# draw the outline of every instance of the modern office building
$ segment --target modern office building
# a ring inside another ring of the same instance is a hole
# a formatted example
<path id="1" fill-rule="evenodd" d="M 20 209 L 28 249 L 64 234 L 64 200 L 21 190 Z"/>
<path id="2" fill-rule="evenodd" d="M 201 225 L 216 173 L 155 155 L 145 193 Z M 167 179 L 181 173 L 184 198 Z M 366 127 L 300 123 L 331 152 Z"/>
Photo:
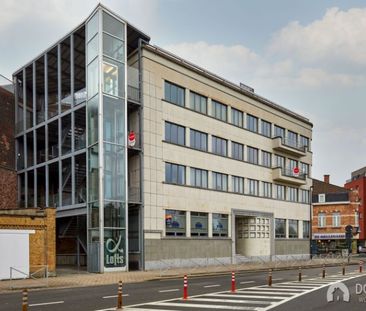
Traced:
<path id="1" fill-rule="evenodd" d="M 103 6 L 99 4 L 89 18 L 47 50 L 14 73 L 16 89 L 18 200 L 20 206 L 57 206 L 57 259 L 59 264 L 87 264 L 89 271 L 100 272 L 113 270 L 152 269 L 166 266 L 195 265 L 199 262 L 235 262 L 242 257 L 259 256 L 268 260 L 274 256 L 310 256 L 310 189 L 312 123 L 306 118 L 260 96 L 247 86 L 234 84 L 149 43 L 149 36 Z"/>
<path id="2" fill-rule="evenodd" d="M 347 180 L 344 186 L 346 189 L 353 190 L 358 190 L 360 200 L 359 203 L 359 245 L 366 247 L 366 224 L 365 220 L 366 210 L 366 166 L 351 173 L 351 179 Z"/>
<path id="3" fill-rule="evenodd" d="M 313 251 L 317 254 L 340 253 L 344 250 L 350 249 L 354 252 L 357 252 L 357 245 L 359 244 L 360 232 L 359 228 L 360 220 L 360 199 L 358 190 L 354 189 L 350 190 L 330 183 L 330 175 L 324 175 L 324 182 L 313 178 L 312 205 L 312 212 L 313 216 L 312 223 L 312 233 Z M 346 237 L 346 227 L 351 225 L 352 237 L 349 244 Z"/>

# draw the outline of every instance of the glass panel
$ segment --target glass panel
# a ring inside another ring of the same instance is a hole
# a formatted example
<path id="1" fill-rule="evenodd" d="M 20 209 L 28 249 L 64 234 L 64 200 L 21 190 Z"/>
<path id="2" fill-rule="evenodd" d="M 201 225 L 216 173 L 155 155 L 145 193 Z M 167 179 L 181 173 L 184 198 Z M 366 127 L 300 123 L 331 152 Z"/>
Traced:
<path id="1" fill-rule="evenodd" d="M 98 32 L 99 24 L 99 12 L 96 12 L 92 18 L 88 21 L 87 26 L 87 41 L 88 41 Z"/>
<path id="2" fill-rule="evenodd" d="M 92 98 L 94 95 L 98 93 L 99 78 L 99 74 L 98 59 L 96 59 L 91 63 L 89 64 L 87 68 L 88 73 L 88 83 L 87 94 L 88 98 Z"/>
<path id="3" fill-rule="evenodd" d="M 89 228 L 99 228 L 99 203 L 97 200 L 96 202 L 89 204 Z"/>
<path id="4" fill-rule="evenodd" d="M 46 186 L 46 175 L 45 166 L 44 166 L 37 169 L 37 207 L 41 207 L 41 208 L 46 206 L 45 197 L 46 189 L 45 184 Z"/>
<path id="5" fill-rule="evenodd" d="M 98 200 L 99 196 L 99 176 L 98 167 L 99 169 L 98 160 L 98 144 L 96 144 L 88 149 L 88 172 L 89 176 L 88 185 L 88 193 L 89 197 L 88 198 L 88 202 L 90 202 Z"/>
<path id="6" fill-rule="evenodd" d="M 109 35 L 104 33 L 103 36 L 103 53 L 108 56 L 112 58 L 123 62 L 124 60 L 124 45 L 123 41 L 117 39 Z"/>
<path id="7" fill-rule="evenodd" d="M 27 178 L 28 186 L 27 184 L 28 198 L 27 207 L 34 207 L 34 198 L 35 200 L 34 193 L 34 171 L 32 170 L 27 172 Z"/>
<path id="8" fill-rule="evenodd" d="M 71 118 L 71 114 L 67 114 L 66 116 L 62 117 L 61 122 L 61 130 L 62 128 L 61 135 L 61 139 L 62 155 L 64 155 L 70 153 L 72 148 L 71 143 L 72 145 L 72 137 Z"/>
<path id="9" fill-rule="evenodd" d="M 104 227 L 117 228 L 125 228 L 125 204 L 121 202 L 105 202 L 104 207 Z"/>
<path id="10" fill-rule="evenodd" d="M 57 162 L 49 165 L 49 175 L 48 173 L 49 181 L 49 205 L 50 207 L 54 207 L 59 206 L 59 163 Z"/>
<path id="11" fill-rule="evenodd" d="M 57 51 L 57 47 L 56 47 L 48 53 L 47 53 L 48 87 L 48 118 L 50 118 L 58 114 L 58 64 L 57 57 L 58 53 Z"/>
<path id="12" fill-rule="evenodd" d="M 96 96 L 89 100 L 87 104 L 88 122 L 88 142 L 90 146 L 92 144 L 98 141 L 98 114 L 99 96 Z"/>
<path id="13" fill-rule="evenodd" d="M 107 32 L 112 35 L 121 39 L 124 39 L 124 24 L 120 22 L 116 19 L 110 15 L 104 12 L 103 13 L 103 31 Z"/>
<path id="14" fill-rule="evenodd" d="M 99 52 L 99 35 L 96 35 L 88 44 L 88 64 L 97 57 L 97 56 Z"/>
<path id="15" fill-rule="evenodd" d="M 105 267 L 110 268 L 123 267 L 127 264 L 125 262 L 126 244 L 126 237 L 125 230 L 117 229 L 104 229 L 104 252 L 105 256 L 104 261 Z"/>
<path id="16" fill-rule="evenodd" d="M 33 66 L 31 65 L 26 68 L 26 128 L 29 128 L 34 126 L 33 121 Z"/>
<path id="17" fill-rule="evenodd" d="M 25 165 L 24 156 L 24 136 L 23 136 L 16 138 L 17 148 L 17 169 L 20 170 L 24 169 Z"/>
<path id="18" fill-rule="evenodd" d="M 72 171 L 71 162 L 72 164 L 71 158 L 69 158 L 62 161 L 62 206 L 67 206 L 72 204 Z"/>
<path id="19" fill-rule="evenodd" d="M 54 121 L 48 125 L 48 145 L 49 143 L 48 150 L 48 159 L 52 159 L 58 157 L 59 153 L 58 140 L 58 120 Z"/>
<path id="20" fill-rule="evenodd" d="M 71 108 L 72 106 L 71 83 L 71 62 L 70 64 L 71 59 L 70 42 L 70 36 L 61 43 L 61 113 Z"/>
<path id="21" fill-rule="evenodd" d="M 16 127 L 17 133 L 21 132 L 24 128 L 23 119 L 24 106 L 23 105 L 23 85 L 24 87 L 23 78 L 23 72 L 20 72 L 16 77 L 16 83 L 17 93 L 16 91 L 17 97 L 17 122 Z"/>
<path id="22" fill-rule="evenodd" d="M 86 80 L 85 75 L 86 77 L 85 62 L 85 27 L 83 27 L 74 33 L 74 106 L 78 105 L 82 103 L 86 100 Z"/>
<path id="23" fill-rule="evenodd" d="M 37 157 L 37 164 L 41 163 L 46 161 L 46 155 L 45 136 L 45 126 L 41 127 L 36 130 L 37 144 L 37 151 L 36 149 Z"/>
<path id="24" fill-rule="evenodd" d="M 84 106 L 83 108 L 79 109 L 74 112 L 74 141 L 75 151 L 85 148 L 86 144 L 86 117 L 85 113 L 86 109 Z"/>
<path id="25" fill-rule="evenodd" d="M 104 198 L 107 200 L 125 200 L 125 161 L 124 147 L 122 146 L 105 143 L 104 146 Z"/>
<path id="26" fill-rule="evenodd" d="M 124 80 L 124 65 L 111 59 L 104 58 L 103 69 L 103 92 L 113 96 L 124 97 L 124 89 L 125 85 Z"/>
<path id="27" fill-rule="evenodd" d="M 166 210 L 165 215 L 166 231 L 166 235 L 169 236 L 185 236 L 186 234 L 186 212 L 182 211 L 168 210 Z"/>
<path id="28" fill-rule="evenodd" d="M 18 175 L 18 185 L 20 194 L 19 195 L 19 200 L 18 205 L 20 208 L 24 208 L 25 206 L 25 173 L 23 173 Z"/>
<path id="29" fill-rule="evenodd" d="M 213 236 L 227 236 L 228 234 L 228 215 L 224 214 L 214 214 L 216 213 L 212 214 L 212 220 L 213 232 Z"/>
<path id="30" fill-rule="evenodd" d="M 27 167 L 30 167 L 34 165 L 34 138 L 33 131 L 26 134 L 27 145 Z"/>
<path id="31" fill-rule="evenodd" d="M 36 64 L 36 122 L 37 124 L 43 122 L 45 119 L 45 76 L 44 57 L 41 57 L 41 58 L 37 60 L 35 66 Z"/>
<path id="32" fill-rule="evenodd" d="M 75 157 L 75 203 L 77 204 L 81 204 L 86 202 L 86 154 L 80 154 Z"/>
<path id="33" fill-rule="evenodd" d="M 124 137 L 125 128 L 124 127 L 125 122 L 124 113 L 124 101 L 119 99 L 108 97 L 110 96 L 103 96 L 103 110 L 104 114 L 103 118 L 104 128 L 104 140 L 106 141 L 124 145 L 125 142 Z"/>
<path id="34" fill-rule="evenodd" d="M 208 234 L 208 215 L 207 213 L 203 213 L 191 212 L 191 236 L 207 236 Z"/>

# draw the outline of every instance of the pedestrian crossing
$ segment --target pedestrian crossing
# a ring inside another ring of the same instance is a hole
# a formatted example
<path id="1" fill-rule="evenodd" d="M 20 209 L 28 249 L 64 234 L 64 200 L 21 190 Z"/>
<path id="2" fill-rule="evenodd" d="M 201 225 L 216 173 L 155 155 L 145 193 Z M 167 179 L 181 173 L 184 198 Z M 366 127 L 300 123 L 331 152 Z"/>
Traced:
<path id="1" fill-rule="evenodd" d="M 126 307 L 125 310 L 134 311 L 186 311 L 190 310 L 194 311 L 205 310 L 231 310 L 266 311 L 285 303 L 300 296 L 319 289 L 341 281 L 346 281 L 357 277 L 366 275 L 354 272 L 346 274 L 348 276 L 338 275 L 327 275 L 326 278 L 317 277 L 304 279 L 301 281 L 290 281 L 277 283 L 273 283 L 272 286 L 264 285 L 255 286 L 237 289 L 234 293 L 227 291 L 190 296 L 187 300 L 179 299 L 172 299 L 141 304 Z"/>

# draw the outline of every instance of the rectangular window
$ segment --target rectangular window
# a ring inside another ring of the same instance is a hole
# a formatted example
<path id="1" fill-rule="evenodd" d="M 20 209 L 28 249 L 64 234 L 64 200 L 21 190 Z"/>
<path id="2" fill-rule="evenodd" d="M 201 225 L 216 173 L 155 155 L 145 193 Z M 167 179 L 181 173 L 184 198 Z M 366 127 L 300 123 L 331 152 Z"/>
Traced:
<path id="1" fill-rule="evenodd" d="M 214 136 L 212 136 L 212 153 L 219 155 L 226 156 L 227 156 L 227 140 Z"/>
<path id="2" fill-rule="evenodd" d="M 204 114 L 207 114 L 207 97 L 200 95 L 191 91 L 190 94 L 190 107 L 191 109 Z"/>
<path id="3" fill-rule="evenodd" d="M 165 81 L 165 86 L 164 84 L 165 90 L 165 100 L 171 103 L 184 107 L 185 105 L 185 89 L 181 87 L 167 81 Z"/>
<path id="4" fill-rule="evenodd" d="M 275 222 L 275 238 L 286 238 L 286 220 L 284 219 L 277 219 L 276 217 Z"/>
<path id="5" fill-rule="evenodd" d="M 292 159 L 288 159 L 288 162 L 289 168 L 291 171 L 296 167 L 298 166 L 298 162 L 297 161 Z"/>
<path id="6" fill-rule="evenodd" d="M 216 101 L 212 100 L 212 117 L 226 122 L 227 120 L 227 106 Z"/>
<path id="7" fill-rule="evenodd" d="M 191 129 L 190 132 L 190 147 L 195 149 L 204 151 L 208 151 L 207 143 L 208 135 L 205 133 Z"/>
<path id="8" fill-rule="evenodd" d="M 166 163 L 165 166 L 165 182 L 167 183 L 184 185 L 185 183 L 185 166 L 170 163 Z"/>
<path id="9" fill-rule="evenodd" d="M 202 188 L 207 188 L 208 186 L 208 171 L 206 170 L 199 169 L 195 168 L 191 168 L 190 175 L 191 182 L 191 186 Z"/>
<path id="10" fill-rule="evenodd" d="M 272 155 L 271 153 L 264 151 L 262 151 L 262 165 L 266 167 L 271 167 L 272 165 L 272 160 L 271 162 Z"/>
<path id="11" fill-rule="evenodd" d="M 310 203 L 310 192 L 307 190 L 300 189 L 300 202 L 303 203 L 308 203 L 306 204 Z"/>
<path id="12" fill-rule="evenodd" d="M 259 194 L 259 182 L 258 180 L 248 179 L 248 194 L 256 196 L 260 195 Z"/>
<path id="13" fill-rule="evenodd" d="M 308 164 L 301 162 L 300 163 L 300 170 L 302 174 L 307 174 L 305 175 L 309 176 L 309 164 Z"/>
<path id="14" fill-rule="evenodd" d="M 272 196 L 272 184 L 268 182 L 264 182 L 262 183 L 263 187 L 263 196 L 269 198 L 273 197 Z"/>
<path id="15" fill-rule="evenodd" d="M 231 123 L 239 127 L 243 127 L 243 112 L 234 108 L 231 108 Z"/>
<path id="16" fill-rule="evenodd" d="M 232 155 L 231 155 L 233 159 L 235 159 L 243 161 L 244 159 L 243 152 L 244 146 L 242 144 L 234 142 L 231 143 L 232 147 Z"/>
<path id="17" fill-rule="evenodd" d="M 261 134 L 267 137 L 271 137 L 272 135 L 272 124 L 269 122 L 262 120 L 261 121 Z"/>
<path id="18" fill-rule="evenodd" d="M 208 236 L 208 215 L 207 213 L 195 212 L 191 212 L 191 236 Z"/>
<path id="19" fill-rule="evenodd" d="M 289 223 L 289 238 L 296 238 L 300 237 L 298 235 L 298 220 L 290 220 L 288 221 Z"/>
<path id="20" fill-rule="evenodd" d="M 181 145 L 185 145 L 185 127 L 181 126 L 165 121 L 165 140 L 168 142 Z"/>
<path id="21" fill-rule="evenodd" d="M 298 137 L 297 133 L 290 131 L 288 131 L 288 136 L 287 143 L 289 146 L 296 147 L 298 146 L 298 141 L 297 143 Z"/>
<path id="22" fill-rule="evenodd" d="M 232 176 L 232 192 L 237 193 L 244 193 L 244 178 L 242 177 Z"/>
<path id="23" fill-rule="evenodd" d="M 310 221 L 303 221 L 303 238 L 306 239 L 310 238 Z"/>
<path id="24" fill-rule="evenodd" d="M 226 214 L 219 214 L 213 213 L 212 216 L 212 222 L 213 236 L 216 237 L 227 237 L 228 235 L 228 215 Z"/>
<path id="25" fill-rule="evenodd" d="M 249 163 L 258 164 L 258 150 L 257 148 L 249 147 L 248 145 L 247 150 L 247 160 Z"/>
<path id="26" fill-rule="evenodd" d="M 304 136 L 300 135 L 300 147 L 305 147 L 303 146 L 309 147 L 309 138 Z"/>
<path id="27" fill-rule="evenodd" d="M 280 200 L 285 200 L 285 186 L 281 185 L 275 185 L 276 187 L 276 198 Z"/>
<path id="28" fill-rule="evenodd" d="M 214 172 L 212 172 L 212 188 L 216 190 L 227 191 L 228 188 L 227 183 L 228 176 L 225 174 Z"/>
<path id="29" fill-rule="evenodd" d="M 186 236 L 186 212 L 184 211 L 171 210 L 167 210 L 165 211 L 166 231 L 166 236 Z"/>
<path id="30" fill-rule="evenodd" d="M 332 226 L 335 227 L 340 227 L 341 225 L 341 216 L 339 212 L 334 212 L 332 215 Z"/>
<path id="31" fill-rule="evenodd" d="M 284 168 L 285 166 L 285 157 L 279 156 L 280 155 L 275 155 L 275 166 L 278 167 Z"/>
<path id="32" fill-rule="evenodd" d="M 285 136 L 285 129 L 276 125 L 274 127 L 274 137 L 280 137 L 284 138 Z"/>
<path id="33" fill-rule="evenodd" d="M 258 118 L 254 116 L 247 114 L 247 129 L 250 131 L 254 132 L 258 132 Z"/>
<path id="34" fill-rule="evenodd" d="M 296 202 L 298 201 L 297 198 L 297 193 L 298 195 L 297 190 L 299 189 L 292 187 L 288 187 L 287 192 L 288 197 L 287 200 L 292 202 Z"/>
<path id="35" fill-rule="evenodd" d="M 318 216 L 318 227 L 326 227 L 326 214 L 324 213 L 319 213 Z"/>

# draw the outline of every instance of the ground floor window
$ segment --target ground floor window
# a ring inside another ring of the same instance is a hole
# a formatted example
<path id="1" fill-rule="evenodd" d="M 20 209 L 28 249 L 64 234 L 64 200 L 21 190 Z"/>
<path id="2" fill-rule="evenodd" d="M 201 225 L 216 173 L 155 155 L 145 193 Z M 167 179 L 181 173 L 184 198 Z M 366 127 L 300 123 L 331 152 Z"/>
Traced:
<path id="1" fill-rule="evenodd" d="M 227 237 L 228 235 L 228 215 L 226 214 L 214 214 L 216 213 L 212 214 L 212 222 L 213 236 L 216 237 L 220 236 L 223 237 Z"/>
<path id="2" fill-rule="evenodd" d="M 310 222 L 308 221 L 303 221 L 303 236 L 304 240 L 306 238 L 310 238 Z"/>
<path id="3" fill-rule="evenodd" d="M 195 212 L 191 212 L 191 236 L 208 236 L 208 215 L 207 213 Z"/>
<path id="4" fill-rule="evenodd" d="M 298 238 L 298 220 L 290 220 L 288 221 L 289 223 L 289 238 Z"/>
<path id="5" fill-rule="evenodd" d="M 166 236 L 185 236 L 186 234 L 186 212 L 184 211 L 170 210 L 166 210 L 165 214 L 166 230 Z"/>
<path id="6" fill-rule="evenodd" d="M 275 219 L 275 237 L 278 238 L 286 238 L 286 220 L 284 219 Z"/>

